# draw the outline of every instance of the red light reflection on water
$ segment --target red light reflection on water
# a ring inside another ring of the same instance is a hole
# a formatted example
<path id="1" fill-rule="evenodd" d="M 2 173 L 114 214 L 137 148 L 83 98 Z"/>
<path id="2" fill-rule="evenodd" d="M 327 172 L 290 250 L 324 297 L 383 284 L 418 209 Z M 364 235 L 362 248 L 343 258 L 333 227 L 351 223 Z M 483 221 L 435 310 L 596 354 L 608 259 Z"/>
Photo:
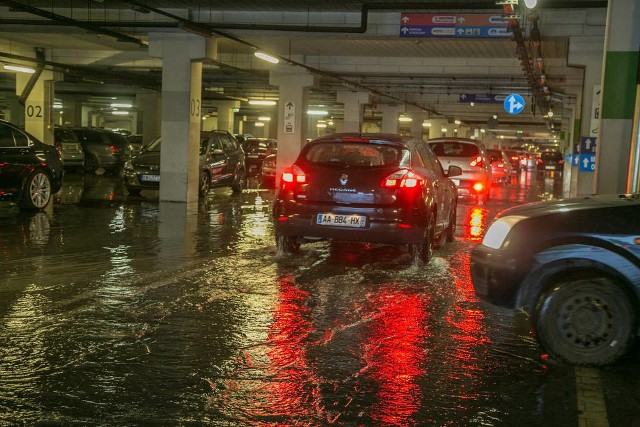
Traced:
<path id="1" fill-rule="evenodd" d="M 463 223 L 464 233 L 464 237 L 472 241 L 478 241 L 482 240 L 487 224 L 487 220 L 488 210 L 478 207 L 474 207 L 468 210 Z"/>
<path id="2" fill-rule="evenodd" d="M 319 403 L 320 399 L 318 387 L 319 382 L 308 362 L 308 354 L 307 340 L 313 329 L 310 319 L 311 311 L 305 304 L 308 297 L 308 293 L 296 287 L 292 278 L 287 277 L 280 280 L 279 302 L 274 311 L 274 321 L 269 328 L 268 342 L 272 345 L 267 354 L 270 360 L 268 370 L 272 379 L 268 384 L 267 397 L 269 404 L 264 409 L 272 415 L 281 415 L 312 416 L 321 411 Z"/>
<path id="3" fill-rule="evenodd" d="M 418 379 L 424 376 L 422 364 L 426 357 L 426 348 L 425 341 L 428 334 L 425 329 L 427 297 L 395 291 L 382 291 L 370 296 L 372 307 L 379 311 L 379 315 L 375 317 L 369 325 L 369 339 L 364 345 L 362 357 L 366 364 L 367 375 L 376 381 L 376 401 L 371 408 L 371 418 L 383 425 L 403 425 L 412 424 L 411 416 L 418 411 L 422 399 Z"/>
<path id="4" fill-rule="evenodd" d="M 477 300 L 470 276 L 470 259 L 468 255 L 463 257 L 461 265 L 456 267 L 455 282 L 456 294 L 459 296 L 454 307 L 447 313 L 445 320 L 452 328 L 451 336 L 454 347 L 449 361 L 450 365 L 450 379 L 461 382 L 464 386 L 459 388 L 465 392 L 460 394 L 456 397 L 464 400 L 478 398 L 472 386 L 477 379 L 477 371 L 483 369 L 483 364 L 480 347 L 491 343 L 483 324 L 484 315 L 482 310 L 475 304 Z"/>

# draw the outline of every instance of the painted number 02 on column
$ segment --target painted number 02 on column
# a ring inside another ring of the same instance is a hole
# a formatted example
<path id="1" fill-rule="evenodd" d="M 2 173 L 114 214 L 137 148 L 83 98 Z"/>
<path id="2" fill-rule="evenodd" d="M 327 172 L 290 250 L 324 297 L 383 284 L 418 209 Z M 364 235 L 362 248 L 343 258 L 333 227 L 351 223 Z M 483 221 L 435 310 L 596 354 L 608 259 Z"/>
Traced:
<path id="1" fill-rule="evenodd" d="M 191 99 L 190 104 L 190 115 L 193 117 L 198 117 L 199 119 L 201 112 L 201 100 L 199 99 Z"/>

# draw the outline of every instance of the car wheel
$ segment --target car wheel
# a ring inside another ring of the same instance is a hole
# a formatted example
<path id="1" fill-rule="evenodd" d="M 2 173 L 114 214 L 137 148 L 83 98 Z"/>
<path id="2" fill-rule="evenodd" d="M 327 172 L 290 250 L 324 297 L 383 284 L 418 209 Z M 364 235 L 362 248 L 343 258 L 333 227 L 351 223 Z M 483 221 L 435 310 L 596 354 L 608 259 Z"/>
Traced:
<path id="1" fill-rule="evenodd" d="M 429 222 L 424 231 L 422 242 L 414 244 L 409 244 L 408 247 L 409 253 L 411 257 L 412 265 L 417 266 L 430 263 L 433 253 L 434 240 L 435 226 L 435 214 L 432 213 L 429 218 Z"/>
<path id="2" fill-rule="evenodd" d="M 200 198 L 201 197 L 206 197 L 209 192 L 211 188 L 210 176 L 209 175 L 206 171 L 201 171 L 199 177 L 199 185 L 198 189 Z"/>
<path id="3" fill-rule="evenodd" d="M 23 189 L 18 204 L 21 209 L 37 210 L 44 209 L 49 203 L 51 199 L 52 193 L 51 179 L 47 173 L 39 170 L 36 170 L 30 174 L 24 184 Z"/>
<path id="4" fill-rule="evenodd" d="M 454 203 L 453 207 L 452 207 L 449 220 L 449 224 L 445 232 L 445 237 L 447 242 L 452 242 L 455 240 L 455 236 L 457 216 L 457 203 Z"/>
<path id="5" fill-rule="evenodd" d="M 234 193 L 238 193 L 243 191 L 243 190 L 246 186 L 246 179 L 247 181 L 246 173 L 244 169 L 242 169 L 236 173 L 233 184 L 232 185 L 232 190 Z"/>
<path id="6" fill-rule="evenodd" d="M 300 243 L 298 243 L 296 238 L 290 236 L 276 235 L 276 243 L 278 254 L 288 254 L 297 253 L 300 248 Z"/>
<path id="7" fill-rule="evenodd" d="M 617 283 L 609 277 L 584 273 L 578 276 L 566 277 L 553 283 L 551 291 L 541 297 L 537 305 L 536 328 L 539 342 L 552 357 L 560 361 L 575 365 L 598 366 L 612 363 L 625 355 L 634 342 L 638 319 L 638 315 L 632 303 L 632 297 Z"/>
<path id="8" fill-rule="evenodd" d="M 85 172 L 95 172 L 99 167 L 99 162 L 96 156 L 92 155 L 87 155 L 85 158 L 84 164 L 84 168 Z"/>

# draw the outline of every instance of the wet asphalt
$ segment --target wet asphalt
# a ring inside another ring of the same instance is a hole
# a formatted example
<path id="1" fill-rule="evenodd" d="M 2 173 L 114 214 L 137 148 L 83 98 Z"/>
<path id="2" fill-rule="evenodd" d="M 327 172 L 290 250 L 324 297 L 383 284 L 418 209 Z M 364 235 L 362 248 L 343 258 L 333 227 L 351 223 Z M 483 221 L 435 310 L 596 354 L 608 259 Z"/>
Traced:
<path id="1" fill-rule="evenodd" d="M 158 202 L 157 192 L 143 192 L 141 197 L 128 197 L 118 176 L 67 174 L 63 189 L 46 212 L 22 213 L 11 203 L 0 203 L 0 425 L 31 425 L 398 426 L 539 426 L 640 426 L 640 347 L 618 365 L 600 369 L 579 369 L 557 364 L 540 349 L 524 314 L 487 306 L 475 298 L 469 274 L 469 254 L 495 213 L 514 204 L 561 196 L 560 177 L 523 174 L 519 183 L 493 187 L 492 200 L 481 206 L 471 201 L 460 202 L 455 241 L 438 249 L 430 265 L 413 268 L 404 249 L 378 245 L 319 242 L 302 246 L 300 254 L 285 257 L 276 252 L 270 213 L 274 191 L 253 186 L 237 196 L 228 189 L 217 189 L 194 206 Z"/>

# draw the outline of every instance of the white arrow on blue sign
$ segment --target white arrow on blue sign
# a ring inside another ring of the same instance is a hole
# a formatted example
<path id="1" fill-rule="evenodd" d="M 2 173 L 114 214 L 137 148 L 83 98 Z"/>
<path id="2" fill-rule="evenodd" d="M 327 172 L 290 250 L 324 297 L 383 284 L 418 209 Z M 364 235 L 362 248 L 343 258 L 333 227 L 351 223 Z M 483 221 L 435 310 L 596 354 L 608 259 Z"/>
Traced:
<path id="1" fill-rule="evenodd" d="M 504 108 L 507 113 L 512 114 L 518 114 L 524 110 L 525 104 L 523 97 L 518 94 L 510 94 L 505 98 L 504 103 Z"/>

